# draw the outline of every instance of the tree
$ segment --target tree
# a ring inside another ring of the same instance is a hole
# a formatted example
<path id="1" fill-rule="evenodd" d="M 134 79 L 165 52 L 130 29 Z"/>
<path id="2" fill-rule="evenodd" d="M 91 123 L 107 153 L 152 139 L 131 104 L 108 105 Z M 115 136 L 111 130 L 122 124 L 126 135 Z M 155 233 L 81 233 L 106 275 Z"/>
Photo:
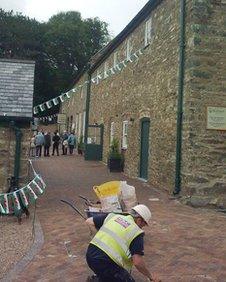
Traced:
<path id="1" fill-rule="evenodd" d="M 13 14 L 13 12 L 6 12 L 0 9 L 0 58 L 6 58 L 29 59 L 36 61 L 34 103 L 36 105 L 57 96 L 70 88 L 78 72 L 82 70 L 92 56 L 108 42 L 109 36 L 106 23 L 101 21 L 97 18 L 83 20 L 79 12 L 63 12 L 51 17 L 49 21 L 45 23 L 40 23 L 34 19 L 31 19 L 20 14 Z"/>
<path id="2" fill-rule="evenodd" d="M 46 25 L 46 32 L 44 38 L 45 49 L 47 53 L 51 66 L 55 71 L 56 76 L 55 79 L 55 87 L 59 89 L 59 85 L 65 89 L 72 83 L 77 73 L 83 69 L 92 55 L 93 55 L 106 44 L 108 37 L 107 24 L 100 21 L 97 18 L 93 19 L 88 19 L 83 21 L 79 12 L 68 12 L 64 13 L 59 13 L 51 18 Z"/>

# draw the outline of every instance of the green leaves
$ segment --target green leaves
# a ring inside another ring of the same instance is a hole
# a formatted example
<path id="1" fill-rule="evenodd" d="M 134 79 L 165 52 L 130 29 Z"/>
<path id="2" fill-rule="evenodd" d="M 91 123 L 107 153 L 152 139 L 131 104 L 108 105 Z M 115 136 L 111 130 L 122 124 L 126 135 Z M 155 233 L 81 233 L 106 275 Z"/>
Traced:
<path id="1" fill-rule="evenodd" d="M 59 93 L 67 91 L 72 85 L 78 72 L 82 70 L 92 56 L 108 42 L 109 36 L 106 23 L 101 21 L 97 18 L 91 19 L 82 19 L 80 13 L 73 11 L 60 13 L 51 17 L 49 21 L 45 23 L 40 23 L 34 19 L 31 19 L 20 14 L 15 14 L 12 12 L 6 12 L 0 9 L 0 58 L 32 59 L 36 61 L 34 99 L 34 106 L 59 95 Z"/>

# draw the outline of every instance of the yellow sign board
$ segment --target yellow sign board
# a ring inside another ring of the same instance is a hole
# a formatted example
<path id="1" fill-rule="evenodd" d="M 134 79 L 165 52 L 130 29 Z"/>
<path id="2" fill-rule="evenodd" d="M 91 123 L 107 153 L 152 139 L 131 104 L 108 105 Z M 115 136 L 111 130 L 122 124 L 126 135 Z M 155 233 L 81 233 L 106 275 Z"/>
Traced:
<path id="1" fill-rule="evenodd" d="M 58 114 L 57 117 L 57 123 L 60 124 L 66 124 L 66 114 Z"/>
<path id="2" fill-rule="evenodd" d="M 207 107 L 207 129 L 220 130 L 226 130 L 226 107 Z"/>

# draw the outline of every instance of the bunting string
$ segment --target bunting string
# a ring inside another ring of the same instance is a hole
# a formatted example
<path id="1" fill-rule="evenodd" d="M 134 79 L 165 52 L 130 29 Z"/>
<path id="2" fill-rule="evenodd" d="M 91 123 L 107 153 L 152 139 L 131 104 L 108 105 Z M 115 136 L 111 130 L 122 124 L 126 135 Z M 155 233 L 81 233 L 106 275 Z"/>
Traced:
<path id="1" fill-rule="evenodd" d="M 131 53 L 130 57 L 120 62 L 114 66 L 108 69 L 98 73 L 96 77 L 91 78 L 91 83 L 96 84 L 98 84 L 100 81 L 105 79 L 122 71 L 128 64 L 138 60 L 139 58 L 144 52 L 145 47 L 142 47 L 132 54 Z M 76 86 L 70 90 L 65 93 L 62 93 L 58 96 L 45 102 L 34 107 L 33 110 L 34 115 L 39 114 L 37 113 L 42 113 L 47 110 L 57 105 L 66 101 L 71 98 L 73 94 L 78 92 L 82 87 L 86 86 L 89 82 L 88 80 L 81 84 L 80 84 Z"/>
<path id="2" fill-rule="evenodd" d="M 37 174 L 35 170 L 31 161 L 32 160 L 29 160 L 34 176 L 33 180 L 31 181 L 25 186 L 15 191 L 8 193 L 4 193 L 0 194 L 0 214 L 10 214 L 15 213 L 21 210 L 22 208 L 21 204 L 22 205 L 26 207 L 28 207 L 30 203 L 35 203 L 39 196 L 43 194 L 46 188 L 46 185 L 41 175 Z"/>

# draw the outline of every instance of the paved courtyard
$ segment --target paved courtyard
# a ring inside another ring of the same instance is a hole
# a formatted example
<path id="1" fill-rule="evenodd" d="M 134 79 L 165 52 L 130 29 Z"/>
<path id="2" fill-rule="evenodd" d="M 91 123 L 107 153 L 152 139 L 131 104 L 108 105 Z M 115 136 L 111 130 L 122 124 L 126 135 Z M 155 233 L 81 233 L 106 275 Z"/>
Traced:
<path id="1" fill-rule="evenodd" d="M 153 215 L 153 220 L 150 228 L 146 229 L 145 244 L 145 255 L 146 261 L 151 271 L 156 272 L 163 281 L 221 281 L 226 282 L 226 214 L 218 213 L 213 210 L 195 209 L 181 204 L 175 200 L 169 200 L 167 194 L 152 187 L 136 179 L 131 179 L 120 173 L 109 173 L 105 165 L 99 162 L 87 162 L 79 155 L 44 158 L 38 159 L 33 162 L 36 169 L 43 177 L 47 184 L 47 189 L 44 195 L 39 198 L 37 205 L 37 219 L 41 224 L 44 237 L 44 243 L 39 251 L 25 268 L 20 268 L 10 281 L 73 281 L 84 282 L 90 272 L 85 261 L 86 248 L 90 239 L 89 231 L 84 222 L 70 207 L 60 202 L 60 199 L 70 199 L 83 211 L 83 202 L 78 198 L 79 194 L 96 199 L 91 187 L 112 180 L 125 180 L 136 187 L 138 201 L 147 205 L 151 208 Z M 134 276 L 138 282 L 147 281 L 134 269 Z"/>

